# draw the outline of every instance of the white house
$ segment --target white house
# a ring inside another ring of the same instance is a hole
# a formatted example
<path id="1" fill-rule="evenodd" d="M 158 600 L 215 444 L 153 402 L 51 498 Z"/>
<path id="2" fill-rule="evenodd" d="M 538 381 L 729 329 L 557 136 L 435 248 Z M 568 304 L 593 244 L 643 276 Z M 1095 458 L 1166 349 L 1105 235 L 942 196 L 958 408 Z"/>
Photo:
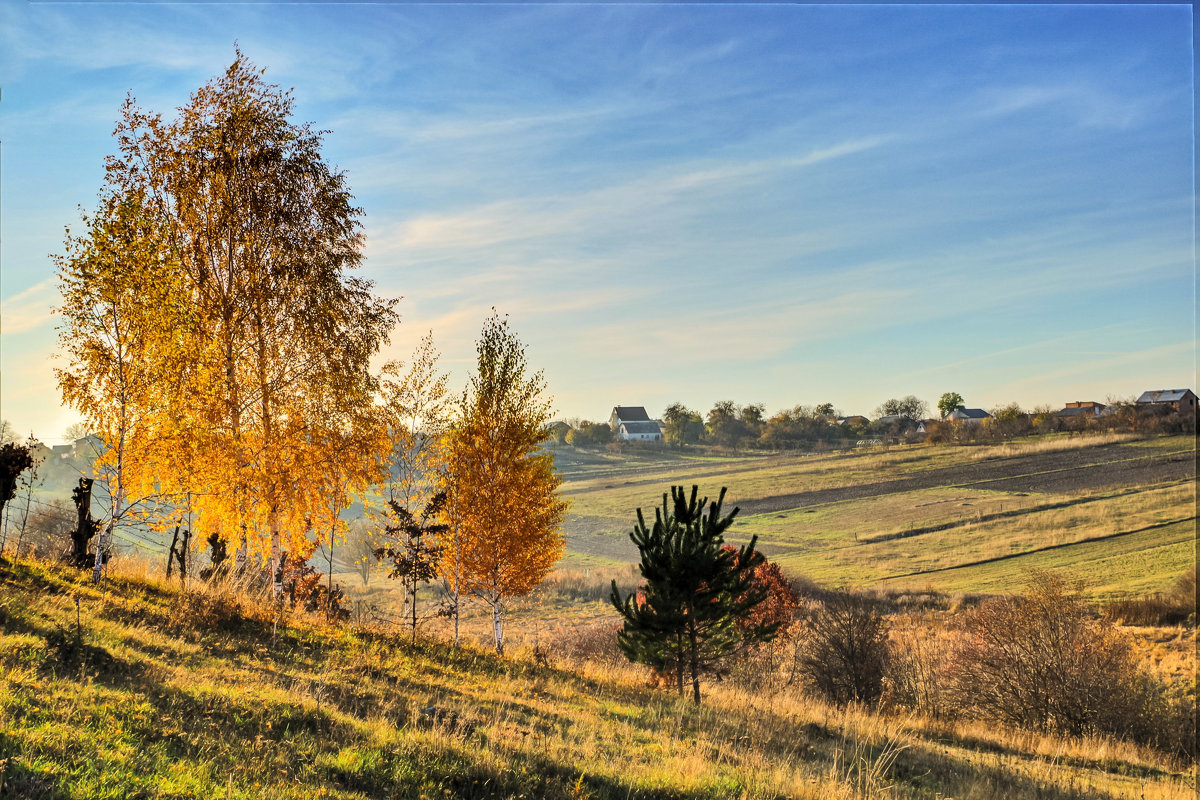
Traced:
<path id="1" fill-rule="evenodd" d="M 650 419 L 644 407 L 624 407 L 618 406 L 613 408 L 609 423 L 619 441 L 662 441 L 663 435 L 659 424 L 655 421 Z"/>
<path id="2" fill-rule="evenodd" d="M 957 408 L 948 415 L 947 419 L 958 421 L 964 424 L 978 424 L 983 420 L 991 416 L 989 413 L 981 409 Z"/>

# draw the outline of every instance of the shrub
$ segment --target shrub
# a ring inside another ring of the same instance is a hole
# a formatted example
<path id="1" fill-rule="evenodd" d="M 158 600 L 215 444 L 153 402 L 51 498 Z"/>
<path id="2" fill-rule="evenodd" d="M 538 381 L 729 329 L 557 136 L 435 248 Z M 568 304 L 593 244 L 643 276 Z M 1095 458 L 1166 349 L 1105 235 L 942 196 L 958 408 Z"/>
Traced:
<path id="1" fill-rule="evenodd" d="M 930 625 L 908 620 L 904 625 L 892 628 L 889 646 L 889 656 L 885 678 L 885 696 L 887 704 L 909 709 L 929 718 L 940 719 L 953 716 L 953 707 L 947 694 L 944 680 L 947 664 L 946 632 L 935 629 Z"/>
<path id="2" fill-rule="evenodd" d="M 242 631 L 250 619 L 261 621 L 266 614 L 251 602 L 229 581 L 213 581 L 181 592 L 173 599 L 168 611 L 168 629 L 173 631 L 192 630 L 205 630 L 223 633 L 232 633 Z"/>
<path id="3" fill-rule="evenodd" d="M 1139 671 L 1128 640 L 1109 622 L 1095 620 L 1085 605 L 1071 595 L 1065 579 L 1042 572 L 1034 576 L 1024 595 L 994 598 L 966 615 L 967 637 L 953 652 L 949 669 L 950 690 L 959 706 L 980 716 L 1026 728 L 1063 734 L 1107 733 L 1145 740 L 1148 735 L 1146 721 L 1160 686 Z"/>
<path id="4" fill-rule="evenodd" d="M 779 633 L 785 633 L 794 622 L 799 601 L 795 590 L 778 565 L 764 558 L 754 569 L 751 576 L 751 589 L 764 594 L 764 599 L 736 620 L 740 629 L 749 630 L 766 625 L 774 625 Z M 726 545 L 722 548 L 736 556 L 737 548 L 732 545 Z"/>
<path id="5" fill-rule="evenodd" d="M 603 664 L 616 664 L 624 662 L 624 656 L 617 644 L 617 634 L 621 626 L 616 623 L 603 623 L 577 627 L 565 633 L 554 642 L 554 649 L 566 657 L 579 661 L 588 661 Z"/>
<path id="6" fill-rule="evenodd" d="M 296 608 L 298 604 L 310 613 L 321 612 L 331 621 L 343 622 L 349 620 L 351 615 L 346 605 L 346 599 L 340 585 L 326 585 L 323 581 L 325 575 L 306 562 L 298 559 L 288 559 L 284 562 L 283 579 L 284 590 L 289 599 L 291 607 Z"/>
<path id="7" fill-rule="evenodd" d="M 877 604 L 865 597 L 847 592 L 834 592 L 809 614 L 799 635 L 801 639 L 797 662 L 797 670 L 803 682 L 810 688 L 834 703 L 873 702 L 881 695 L 883 678 L 888 660 L 887 628 L 885 620 Z"/>
<path id="8" fill-rule="evenodd" d="M 1178 602 L 1178 598 L 1158 594 L 1135 598 L 1116 600 L 1103 607 L 1103 614 L 1106 619 L 1126 625 L 1153 626 L 1177 625 L 1186 622 L 1194 610 Z"/>

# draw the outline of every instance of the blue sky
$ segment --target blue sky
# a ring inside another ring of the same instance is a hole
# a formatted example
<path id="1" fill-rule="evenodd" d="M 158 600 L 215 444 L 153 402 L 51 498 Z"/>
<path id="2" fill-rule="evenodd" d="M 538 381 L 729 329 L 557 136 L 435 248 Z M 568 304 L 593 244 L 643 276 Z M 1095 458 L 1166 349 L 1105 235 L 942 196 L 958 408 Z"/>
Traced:
<path id="1" fill-rule="evenodd" d="M 381 294 L 405 297 L 389 356 L 402 358 L 431 329 L 457 386 L 465 383 L 480 325 L 492 306 L 509 315 L 533 365 L 544 370 L 560 416 L 602 419 L 614 405 L 645 405 L 653 415 L 675 400 L 703 411 L 719 400 L 765 403 L 768 411 L 829 401 L 846 413 L 868 413 L 889 397 L 959 391 L 970 406 L 1053 404 L 1196 385 L 1192 21 L 1189 6 L 532 5 L 24 3 L 0 0 L 0 304 L 0 413 L 21 431 L 55 442 L 75 416 L 59 406 L 53 378 L 55 280 L 48 254 L 62 250 L 63 228 L 94 204 L 119 107 L 128 91 L 143 105 L 168 114 L 233 59 L 234 40 L 273 82 L 295 89 L 297 119 L 328 129 L 325 156 L 344 171 L 366 215 L 367 274 Z"/>

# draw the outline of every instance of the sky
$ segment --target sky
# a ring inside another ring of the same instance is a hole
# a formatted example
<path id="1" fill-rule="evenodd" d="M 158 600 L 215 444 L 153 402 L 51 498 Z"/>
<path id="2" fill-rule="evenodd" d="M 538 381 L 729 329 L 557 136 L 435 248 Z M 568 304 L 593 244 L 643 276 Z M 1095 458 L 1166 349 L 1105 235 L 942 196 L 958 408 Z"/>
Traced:
<path id="1" fill-rule="evenodd" d="M 719 400 L 764 404 L 768 412 L 829 401 L 845 414 L 869 414 L 886 399 L 912 394 L 934 405 L 943 392 L 958 391 L 970 407 L 1061 405 L 1197 385 L 1192 19 L 1189 5 L 413 4 L 0 2 L 0 414 L 18 430 L 55 444 L 78 415 L 61 405 L 54 378 L 58 294 L 51 254 L 63 251 L 64 230 L 95 205 L 124 97 L 167 116 L 234 59 L 235 42 L 272 82 L 294 90 L 296 119 L 326 130 L 324 158 L 344 172 L 364 215 L 367 276 L 382 296 L 399 297 L 402 321 L 380 358 L 406 358 L 430 330 L 455 387 L 466 383 L 481 325 L 493 307 L 508 315 L 532 367 L 543 370 L 558 418 L 607 419 L 613 405 L 643 405 L 654 416 L 676 400 L 703 413 Z"/>

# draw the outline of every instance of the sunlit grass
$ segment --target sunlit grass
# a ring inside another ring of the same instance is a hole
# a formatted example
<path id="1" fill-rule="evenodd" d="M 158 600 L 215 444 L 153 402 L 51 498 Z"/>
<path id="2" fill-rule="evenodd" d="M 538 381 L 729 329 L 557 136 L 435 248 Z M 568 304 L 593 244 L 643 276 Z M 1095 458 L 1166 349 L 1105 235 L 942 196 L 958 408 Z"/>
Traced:
<path id="1" fill-rule="evenodd" d="M 1104 545 L 1087 544 L 1084 552 L 1037 555 L 1036 551 L 1188 518 L 1196 513 L 1194 480 L 1092 490 L 996 491 L 987 484 L 962 483 L 957 467 L 989 461 L 1116 446 L 1102 455 L 1117 476 L 1125 463 L 1137 464 L 1145 457 L 1194 453 L 1195 439 L 1183 435 L 1142 439 L 1130 434 L 1038 436 L 998 445 L 901 447 L 867 453 L 779 456 L 687 469 L 676 463 L 620 481 L 606 478 L 567 484 L 573 499 L 570 550 L 579 553 L 577 565 L 636 557 L 626 538 L 638 506 L 649 514 L 671 484 L 699 484 L 704 492 L 714 496 L 721 486 L 728 486 L 727 507 L 745 498 L 769 498 L 824 489 L 860 486 L 927 474 L 936 475 L 942 486 L 817 503 L 741 516 L 729 532 L 732 541 L 744 542 L 754 535 L 764 553 L 794 572 L 828 584 L 863 584 L 922 572 L 914 581 L 959 592 L 968 581 L 940 572 L 967 564 L 1028 554 L 1038 565 L 1074 564 L 1106 571 L 1115 567 L 1118 577 L 1095 587 L 1099 597 L 1155 590 L 1172 581 L 1192 559 L 1176 539 L 1153 538 L 1147 546 L 1157 549 L 1128 569 L 1127 548 L 1115 539 L 1107 556 Z M 972 571 L 971 576 L 993 576 L 978 587 L 981 592 L 1019 588 L 1022 570 L 1006 566 Z M 1020 465 L 1035 477 L 1041 468 L 1036 461 Z M 1065 469 L 1056 465 L 1050 473 L 1060 475 Z"/>
<path id="2" fill-rule="evenodd" d="M 552 667 L 536 666 L 519 644 L 503 659 L 467 643 L 459 649 L 423 637 L 410 647 L 403 636 L 374 628 L 330 627 L 303 615 L 285 614 L 221 587 L 180 594 L 176 587 L 122 576 L 97 589 L 64 570 L 23 564 L 4 580 L 0 614 L 0 758 L 7 788 L 18 796 L 287 798 L 438 797 L 904 798 L 975 797 L 1039 798 L 1188 797 L 1188 772 L 1162 755 L 1106 739 L 1069 740 L 827 706 L 788 687 L 749 687 L 734 681 L 706 685 L 706 702 L 698 709 L 667 692 L 645 689 L 647 673 L 624 662 L 572 661 L 556 653 L 568 629 L 549 626 L 571 612 L 565 608 L 525 609 L 530 618 L 540 613 Z M 586 569 L 559 574 L 559 588 L 545 592 L 546 603 L 610 577 L 629 579 L 629 572 Z M 456 712 L 458 724 L 425 724 L 420 710 L 430 704 Z M 75 626 L 75 597 L 80 599 L 79 627 Z"/>

